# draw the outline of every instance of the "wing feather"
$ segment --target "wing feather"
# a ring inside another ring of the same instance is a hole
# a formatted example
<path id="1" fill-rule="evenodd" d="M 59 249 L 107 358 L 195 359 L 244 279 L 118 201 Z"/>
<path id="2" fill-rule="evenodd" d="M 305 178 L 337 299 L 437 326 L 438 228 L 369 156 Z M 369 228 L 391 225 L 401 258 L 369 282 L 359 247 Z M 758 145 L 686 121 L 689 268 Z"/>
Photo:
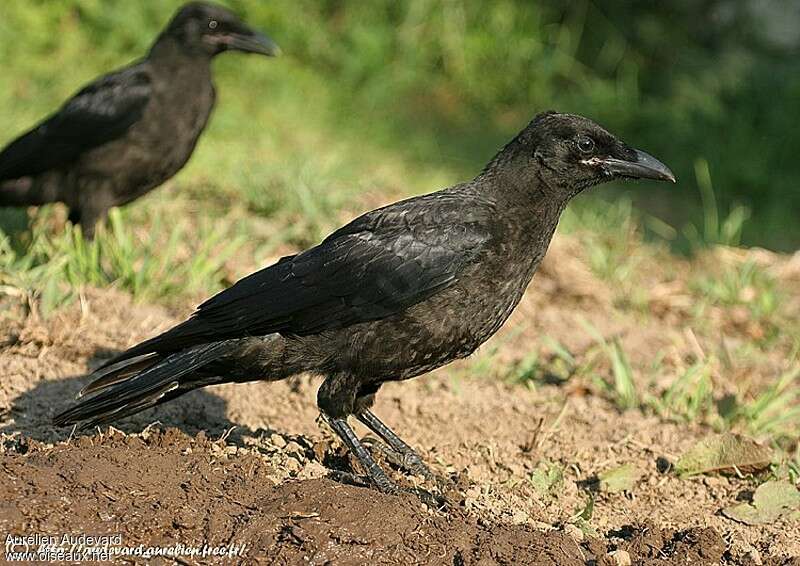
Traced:
<path id="1" fill-rule="evenodd" d="M 139 64 L 105 76 L 86 86 L 67 102 L 54 114 L 35 127 L 12 142 L 0 152 L 0 180 L 13 179 L 40 174 L 48 170 L 66 167 L 86 151 L 120 137 L 141 117 L 150 98 L 152 89 L 149 75 L 144 67 Z"/>
<path id="2" fill-rule="evenodd" d="M 132 348 L 109 363 L 152 352 L 166 354 L 199 344 L 226 339 L 275 333 L 306 335 L 388 317 L 428 298 L 456 282 L 464 267 L 474 261 L 491 237 L 475 210 L 465 214 L 462 202 L 441 202 L 429 197 L 429 202 L 417 203 L 413 200 L 367 214 L 334 233 L 317 246 L 297 255 L 285 257 L 275 264 L 250 275 L 203 303 L 188 320 L 159 336 Z M 409 202 L 414 203 L 412 210 L 405 210 Z"/>

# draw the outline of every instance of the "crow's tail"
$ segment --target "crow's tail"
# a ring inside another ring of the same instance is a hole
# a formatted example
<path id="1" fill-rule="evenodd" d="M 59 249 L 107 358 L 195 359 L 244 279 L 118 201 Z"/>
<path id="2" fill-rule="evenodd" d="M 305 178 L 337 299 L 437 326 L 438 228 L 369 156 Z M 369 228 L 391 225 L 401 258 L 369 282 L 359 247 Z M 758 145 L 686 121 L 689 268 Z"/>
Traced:
<path id="1" fill-rule="evenodd" d="M 198 377 L 192 373 L 222 356 L 230 349 L 230 343 L 224 341 L 196 346 L 167 356 L 148 354 L 125 360 L 103 368 L 94 374 L 95 380 L 81 391 L 79 398 L 86 394 L 95 394 L 54 417 L 54 423 L 59 426 L 79 424 L 82 429 L 104 424 L 136 413 L 181 395 L 199 387 L 218 382 L 218 377 Z"/>
<path id="2" fill-rule="evenodd" d="M 42 205 L 62 200 L 62 195 L 63 184 L 61 176 L 56 174 L 46 174 L 38 176 L 29 176 L 13 179 L 0 180 L 0 206 L 23 206 Z"/>
<path id="3" fill-rule="evenodd" d="M 40 204 L 36 191 L 33 190 L 34 182 L 31 177 L 22 177 L 24 178 L 0 181 L 0 206 L 24 206 Z"/>

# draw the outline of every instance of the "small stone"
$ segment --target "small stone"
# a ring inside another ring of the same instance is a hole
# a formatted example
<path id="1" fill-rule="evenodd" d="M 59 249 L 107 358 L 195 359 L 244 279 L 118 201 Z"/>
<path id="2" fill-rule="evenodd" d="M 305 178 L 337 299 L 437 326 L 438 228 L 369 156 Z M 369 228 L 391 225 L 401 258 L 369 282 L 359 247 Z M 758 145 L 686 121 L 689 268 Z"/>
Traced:
<path id="1" fill-rule="evenodd" d="M 577 543 L 583 542 L 585 535 L 583 531 L 579 527 L 574 524 L 568 524 L 564 526 L 564 532 L 569 536 Z"/>
<path id="2" fill-rule="evenodd" d="M 272 445 L 280 449 L 284 448 L 287 444 L 285 439 L 281 435 L 274 433 L 270 436 L 269 440 Z"/>
<path id="3" fill-rule="evenodd" d="M 629 553 L 623 550 L 616 550 L 608 554 L 608 556 L 616 566 L 632 566 L 632 560 Z"/>
<path id="4" fill-rule="evenodd" d="M 528 513 L 523 510 L 519 509 L 512 513 L 511 520 L 512 524 L 518 524 L 516 525 L 527 523 L 529 519 Z"/>
<path id="5" fill-rule="evenodd" d="M 292 458 L 288 458 L 285 463 L 285 467 L 291 474 L 295 474 L 299 472 L 302 468 L 301 464 L 296 459 Z"/>
<path id="6" fill-rule="evenodd" d="M 473 486 L 466 490 L 465 495 L 468 498 L 473 499 L 477 499 L 480 495 L 480 489 L 477 487 Z"/>
<path id="7" fill-rule="evenodd" d="M 291 441 L 285 446 L 284 450 L 287 454 L 303 456 L 305 451 L 297 442 Z"/>
<path id="8" fill-rule="evenodd" d="M 746 306 L 741 305 L 729 309 L 729 311 L 731 318 L 736 324 L 743 325 L 749 321 L 751 316 L 750 311 Z"/>
<path id="9" fill-rule="evenodd" d="M 328 474 L 328 469 L 323 466 L 319 463 L 315 461 L 311 461 L 306 464 L 303 468 L 298 476 L 301 479 L 313 479 L 317 478 L 324 477 Z"/>
<path id="10" fill-rule="evenodd" d="M 751 564 L 755 566 L 762 566 L 763 562 L 759 552 L 756 548 L 751 547 L 743 556 L 743 563 L 747 564 Z"/>

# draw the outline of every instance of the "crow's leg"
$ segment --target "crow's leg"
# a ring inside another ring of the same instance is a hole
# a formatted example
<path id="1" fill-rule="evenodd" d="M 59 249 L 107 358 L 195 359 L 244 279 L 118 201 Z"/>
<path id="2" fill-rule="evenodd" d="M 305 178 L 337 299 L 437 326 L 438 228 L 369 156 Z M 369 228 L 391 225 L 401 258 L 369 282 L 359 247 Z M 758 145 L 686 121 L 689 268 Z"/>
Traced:
<path id="1" fill-rule="evenodd" d="M 80 209 L 74 207 L 69 208 L 68 220 L 75 226 L 81 223 L 81 214 Z"/>
<path id="2" fill-rule="evenodd" d="M 406 470 L 430 480 L 436 480 L 434 475 L 416 452 L 368 409 L 364 409 L 361 413 L 356 415 L 359 420 L 387 444 L 391 450 L 387 450 L 381 445 L 376 443 L 375 446 L 384 451 L 385 455 L 397 465 Z"/>
<path id="3" fill-rule="evenodd" d="M 119 202 L 114 193 L 113 181 L 101 176 L 84 176 L 77 180 L 73 180 L 69 192 L 64 199 L 70 210 L 70 220 L 77 221 L 81 227 L 83 236 L 87 240 L 94 240 L 97 224 L 105 219 L 110 208 Z"/>
<path id="4" fill-rule="evenodd" d="M 385 493 L 396 493 L 400 490 L 386 475 L 380 468 L 369 452 L 363 445 L 347 422 L 348 416 L 358 412 L 368 406 L 358 406 L 357 399 L 359 390 L 364 388 L 358 377 L 345 373 L 337 373 L 328 376 L 319 388 L 317 395 L 317 403 L 323 418 L 337 434 L 360 463 L 373 484 L 381 491 Z M 370 386 L 367 395 L 362 395 L 363 400 L 368 403 L 374 399 L 374 393 L 380 385 Z"/>
<path id="5" fill-rule="evenodd" d="M 377 464 L 370 453 L 361 443 L 348 423 L 345 418 L 330 417 L 323 413 L 323 417 L 329 425 L 338 435 L 356 457 L 362 466 L 372 482 L 381 492 L 385 493 L 394 494 L 399 492 L 398 487 L 387 477 L 385 473 Z"/>
<path id="6" fill-rule="evenodd" d="M 370 447 L 381 451 L 388 460 L 402 469 L 430 480 L 435 480 L 435 477 L 416 452 L 386 425 L 375 416 L 370 409 L 374 403 L 376 395 L 382 384 L 379 380 L 360 384 L 357 394 L 354 413 L 358 419 L 382 440 L 386 445 L 376 441 L 370 442 Z"/>
<path id="7" fill-rule="evenodd" d="M 93 240 L 96 232 L 97 224 L 106 218 L 109 208 L 98 204 L 87 208 L 83 208 L 79 214 L 79 220 L 84 238 L 88 241 Z"/>

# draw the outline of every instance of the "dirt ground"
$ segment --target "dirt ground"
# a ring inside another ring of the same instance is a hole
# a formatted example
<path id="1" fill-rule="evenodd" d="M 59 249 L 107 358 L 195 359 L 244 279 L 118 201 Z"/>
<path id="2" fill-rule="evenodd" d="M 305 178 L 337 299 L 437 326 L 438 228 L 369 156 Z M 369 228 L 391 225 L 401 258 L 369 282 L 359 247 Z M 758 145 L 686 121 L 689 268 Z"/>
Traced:
<path id="1" fill-rule="evenodd" d="M 718 335 L 697 334 L 683 324 L 681 290 L 654 281 L 652 309 L 662 315 L 644 318 L 621 310 L 580 263 L 550 259 L 506 328 L 473 358 L 409 382 L 385 385 L 374 411 L 419 451 L 435 472 L 451 480 L 446 510 L 426 506 L 412 489 L 435 490 L 382 463 L 410 493 L 387 497 L 365 486 L 345 484 L 330 477 L 330 470 L 360 472 L 333 435 L 318 423 L 314 399 L 318 383 L 312 379 L 207 388 L 82 437 L 49 425 L 86 382 L 85 373 L 115 352 L 170 326 L 187 313 L 132 303 L 126 294 L 90 289 L 82 300 L 45 321 L 35 316 L 16 322 L 9 318 L 0 332 L 0 535 L 119 534 L 123 545 L 246 545 L 237 562 L 280 564 L 800 564 L 800 525 L 787 520 L 755 527 L 730 521 L 719 510 L 751 495 L 755 483 L 747 478 L 709 475 L 680 480 L 669 468 L 679 455 L 710 432 L 706 426 L 670 422 L 639 410 L 621 411 L 581 383 L 553 379 L 526 385 L 497 377 L 497 368 L 519 363 L 528 352 L 539 350 L 545 358 L 554 339 L 579 359 L 593 341 L 580 321 L 587 321 L 607 338 L 618 337 L 635 367 L 642 367 L 659 352 L 681 358 L 718 340 Z M 615 494 L 596 489 L 597 474 L 622 464 L 632 464 L 641 474 L 634 488 Z M 531 476 L 551 464 L 563 471 L 563 479 L 552 492 L 537 486 Z M 174 559 L 183 565 L 227 562 L 219 557 L 190 556 Z M 777 376 L 783 360 L 761 362 L 758 375 Z M 555 256 L 570 257 L 570 243 L 556 243 Z M 591 497 L 595 501 L 591 517 L 581 515 Z"/>

